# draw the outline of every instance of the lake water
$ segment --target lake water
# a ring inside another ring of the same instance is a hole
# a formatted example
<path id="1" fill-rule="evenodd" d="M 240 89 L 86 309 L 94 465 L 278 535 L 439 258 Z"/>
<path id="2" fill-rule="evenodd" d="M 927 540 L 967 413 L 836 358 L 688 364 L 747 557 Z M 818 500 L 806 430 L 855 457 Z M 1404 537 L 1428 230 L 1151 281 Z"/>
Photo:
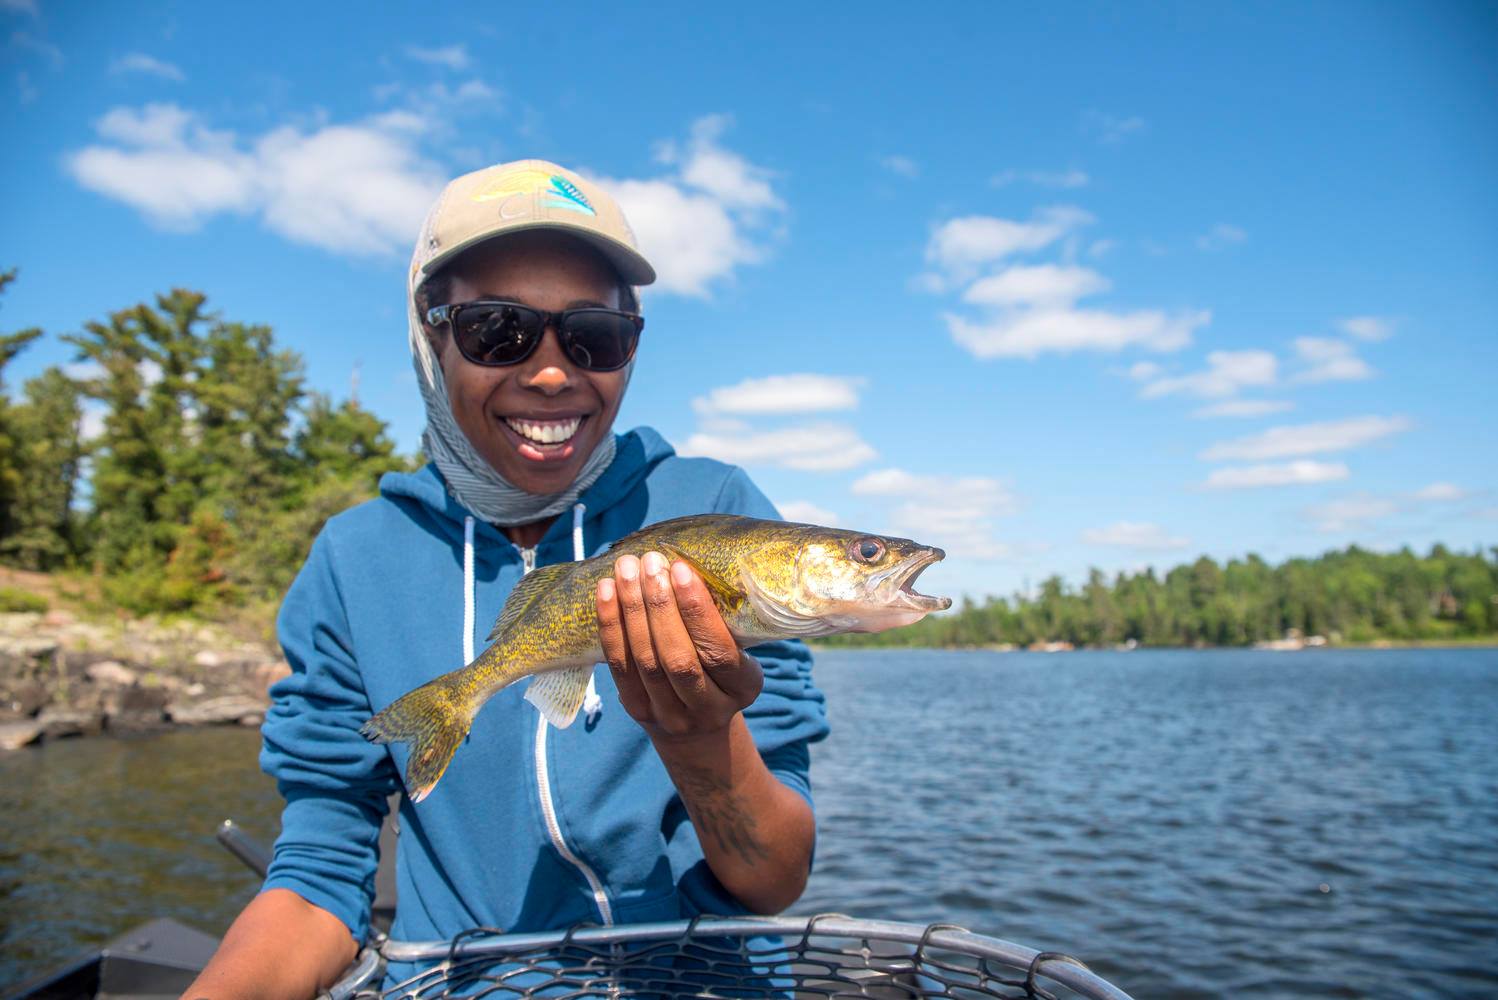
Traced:
<path id="1" fill-rule="evenodd" d="M 819 834 L 816 872 L 796 912 L 838 911 L 866 917 L 950 922 L 1038 948 L 1069 952 L 1138 997 L 1498 996 L 1498 650 L 1391 650 L 1276 653 L 1243 651 L 1034 654 L 840 651 L 820 654 L 815 673 L 828 698 L 835 734 L 812 751 Z M 268 842 L 280 807 L 270 783 L 255 770 L 256 733 L 223 728 L 124 741 L 82 740 L 0 756 L 0 985 L 16 981 L 151 916 L 167 915 L 219 934 L 257 884 L 210 836 L 226 815 Z"/>

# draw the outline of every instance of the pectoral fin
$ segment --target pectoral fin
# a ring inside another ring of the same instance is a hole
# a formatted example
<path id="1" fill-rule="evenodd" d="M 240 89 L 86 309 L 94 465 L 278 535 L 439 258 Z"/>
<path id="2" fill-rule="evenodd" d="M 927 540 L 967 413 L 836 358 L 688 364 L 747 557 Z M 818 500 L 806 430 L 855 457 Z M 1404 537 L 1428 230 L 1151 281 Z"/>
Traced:
<path id="1" fill-rule="evenodd" d="M 658 547 L 674 560 L 687 562 L 701 578 L 721 610 L 734 607 L 742 600 L 744 595 L 740 588 L 711 571 L 676 547 L 665 543 L 660 543 Z"/>
<path id="2" fill-rule="evenodd" d="M 580 666 L 544 672 L 534 676 L 525 693 L 525 699 L 535 705 L 553 727 L 566 728 L 573 722 L 584 699 L 593 670 L 593 663 Z"/>

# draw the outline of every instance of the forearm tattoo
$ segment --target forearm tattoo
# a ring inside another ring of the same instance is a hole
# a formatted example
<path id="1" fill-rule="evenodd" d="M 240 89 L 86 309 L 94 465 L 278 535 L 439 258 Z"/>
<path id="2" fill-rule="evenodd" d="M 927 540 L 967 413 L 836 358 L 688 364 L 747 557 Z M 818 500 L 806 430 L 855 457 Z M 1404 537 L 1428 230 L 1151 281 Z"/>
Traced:
<path id="1" fill-rule="evenodd" d="M 736 791 L 728 780 L 710 770 L 687 767 L 676 778 L 677 785 L 702 841 L 714 843 L 720 851 L 734 856 L 750 868 L 770 859 L 770 854 L 760 839 L 757 831 L 758 819 L 748 807 L 744 797 Z"/>

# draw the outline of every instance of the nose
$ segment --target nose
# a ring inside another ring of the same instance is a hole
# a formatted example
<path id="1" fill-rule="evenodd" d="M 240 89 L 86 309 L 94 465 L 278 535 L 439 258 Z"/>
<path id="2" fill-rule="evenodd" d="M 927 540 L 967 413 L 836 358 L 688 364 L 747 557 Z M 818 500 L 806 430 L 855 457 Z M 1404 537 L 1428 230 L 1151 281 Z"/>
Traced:
<path id="1" fill-rule="evenodd" d="M 573 379 L 573 368 L 563 352 L 555 329 L 549 324 L 535 352 L 526 362 L 526 370 L 520 381 L 523 386 L 536 390 L 548 396 L 555 396 L 570 386 Z"/>

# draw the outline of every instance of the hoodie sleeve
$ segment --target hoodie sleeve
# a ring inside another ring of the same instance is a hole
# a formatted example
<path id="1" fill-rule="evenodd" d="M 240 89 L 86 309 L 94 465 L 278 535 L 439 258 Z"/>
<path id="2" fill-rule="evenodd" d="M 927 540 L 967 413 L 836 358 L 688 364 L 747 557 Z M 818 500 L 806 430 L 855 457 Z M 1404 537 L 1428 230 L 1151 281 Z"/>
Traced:
<path id="1" fill-rule="evenodd" d="M 812 656 L 805 644 L 797 640 L 784 640 L 755 646 L 747 651 L 759 661 L 764 671 L 764 687 L 759 697 L 743 714 L 767 767 L 778 779 L 812 803 L 809 779 L 809 743 L 826 738 L 829 731 L 822 694 L 814 685 L 811 678 Z M 734 468 L 726 479 L 713 508 L 714 512 L 780 520 L 779 512 L 741 469 Z"/>
<path id="2" fill-rule="evenodd" d="M 356 941 L 362 942 L 367 932 L 378 858 L 378 837 L 388 798 L 399 784 L 386 750 L 366 742 L 357 730 L 371 712 L 358 667 L 334 563 L 332 542 L 325 528 L 289 590 L 277 618 L 278 635 L 292 672 L 271 688 L 272 703 L 262 730 L 261 768 L 276 780 L 286 805 L 264 888 L 287 888 L 344 921 Z"/>

